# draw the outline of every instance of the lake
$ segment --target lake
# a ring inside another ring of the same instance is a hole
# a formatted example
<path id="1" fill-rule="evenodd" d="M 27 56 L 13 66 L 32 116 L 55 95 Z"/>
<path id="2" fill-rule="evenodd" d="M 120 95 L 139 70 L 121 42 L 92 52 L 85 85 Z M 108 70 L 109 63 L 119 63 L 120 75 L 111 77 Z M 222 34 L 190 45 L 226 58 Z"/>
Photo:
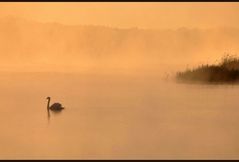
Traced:
<path id="1" fill-rule="evenodd" d="M 42 73 L 25 72 L 27 73 L 1 72 L 0 77 L 0 101 L 1 105 L 0 112 L 0 159 L 239 159 L 239 85 L 213 85 L 185 84 L 163 79 L 158 74 L 153 75 L 139 74 L 135 75 L 123 74 L 93 74 L 40 72 Z M 51 103 L 60 102 L 66 109 L 57 114 L 51 113 L 50 119 L 47 118 L 47 96 L 51 96 Z"/>

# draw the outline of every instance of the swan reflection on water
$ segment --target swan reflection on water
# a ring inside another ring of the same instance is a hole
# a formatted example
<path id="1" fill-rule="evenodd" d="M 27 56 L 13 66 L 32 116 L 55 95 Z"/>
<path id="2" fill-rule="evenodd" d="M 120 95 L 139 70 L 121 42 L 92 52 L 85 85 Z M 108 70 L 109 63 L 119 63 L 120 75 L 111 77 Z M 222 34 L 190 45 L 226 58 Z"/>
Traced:
<path id="1" fill-rule="evenodd" d="M 48 100 L 47 106 L 48 118 L 49 121 L 50 117 L 50 112 L 51 110 L 54 114 L 58 114 L 65 108 L 61 105 L 63 104 L 57 103 L 55 103 L 50 106 L 50 102 L 51 98 L 49 97 L 45 98 Z"/>

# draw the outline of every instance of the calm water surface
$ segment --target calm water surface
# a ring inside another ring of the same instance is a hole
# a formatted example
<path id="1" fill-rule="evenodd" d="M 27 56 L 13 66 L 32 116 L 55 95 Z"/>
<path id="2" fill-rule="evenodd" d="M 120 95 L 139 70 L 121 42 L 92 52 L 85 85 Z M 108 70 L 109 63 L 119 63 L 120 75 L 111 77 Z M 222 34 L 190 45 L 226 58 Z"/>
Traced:
<path id="1" fill-rule="evenodd" d="M 167 81 L 156 75 L 136 75 L 77 74 L 55 73 L 0 73 L 0 101 L 1 105 L 0 112 L 0 159 L 239 159 L 239 85 L 207 85 L 179 84 L 172 81 Z M 52 102 L 60 102 L 67 108 L 59 114 L 51 114 L 50 120 L 47 119 L 46 96 L 52 96 Z"/>

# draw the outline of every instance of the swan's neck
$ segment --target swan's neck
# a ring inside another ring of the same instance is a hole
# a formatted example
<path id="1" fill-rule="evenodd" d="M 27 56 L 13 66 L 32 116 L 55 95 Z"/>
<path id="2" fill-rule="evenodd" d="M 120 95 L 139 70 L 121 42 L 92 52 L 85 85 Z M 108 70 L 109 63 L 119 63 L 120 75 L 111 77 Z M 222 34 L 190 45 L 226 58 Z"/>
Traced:
<path id="1" fill-rule="evenodd" d="M 47 109 L 49 110 L 49 109 L 50 105 L 49 107 L 50 103 L 50 99 L 48 99 Z"/>

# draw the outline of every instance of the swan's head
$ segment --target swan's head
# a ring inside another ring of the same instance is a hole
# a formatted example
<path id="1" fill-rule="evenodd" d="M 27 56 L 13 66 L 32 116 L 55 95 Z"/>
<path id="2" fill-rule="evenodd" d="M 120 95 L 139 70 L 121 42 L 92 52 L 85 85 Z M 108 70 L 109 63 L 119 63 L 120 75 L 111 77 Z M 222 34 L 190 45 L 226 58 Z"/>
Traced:
<path id="1" fill-rule="evenodd" d="M 48 100 L 50 100 L 50 97 L 45 98 Z"/>

